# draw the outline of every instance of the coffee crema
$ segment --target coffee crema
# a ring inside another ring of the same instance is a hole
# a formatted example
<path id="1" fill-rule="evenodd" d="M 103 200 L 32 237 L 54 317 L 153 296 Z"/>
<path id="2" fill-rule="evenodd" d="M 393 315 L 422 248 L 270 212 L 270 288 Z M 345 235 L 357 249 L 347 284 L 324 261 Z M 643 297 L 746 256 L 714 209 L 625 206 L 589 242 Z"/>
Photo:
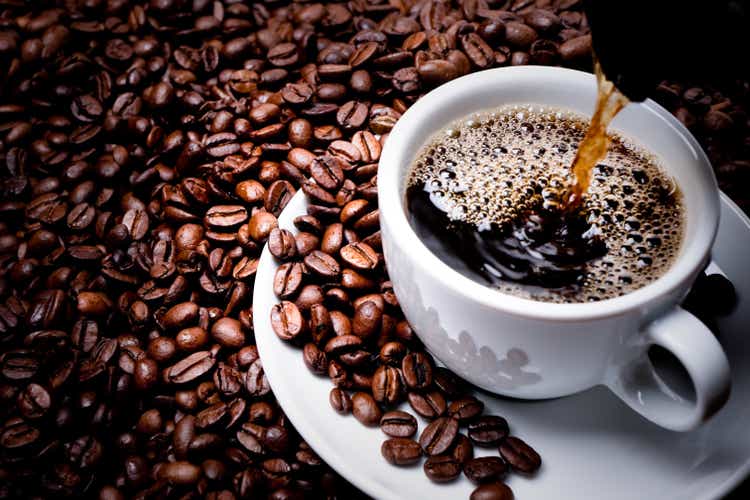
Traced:
<path id="1" fill-rule="evenodd" d="M 665 273 L 680 250 L 684 223 L 682 195 L 671 177 L 664 172 L 654 156 L 632 141 L 618 134 L 609 133 L 610 145 L 605 159 L 596 166 L 585 198 L 576 211 L 565 210 L 563 199 L 569 186 L 570 167 L 589 124 L 585 117 L 571 111 L 528 105 L 513 105 L 475 114 L 458 121 L 436 134 L 420 150 L 409 174 L 406 197 L 410 221 L 418 236 L 439 258 L 464 275 L 515 296 L 550 302 L 586 302 L 613 298 L 643 287 Z"/>

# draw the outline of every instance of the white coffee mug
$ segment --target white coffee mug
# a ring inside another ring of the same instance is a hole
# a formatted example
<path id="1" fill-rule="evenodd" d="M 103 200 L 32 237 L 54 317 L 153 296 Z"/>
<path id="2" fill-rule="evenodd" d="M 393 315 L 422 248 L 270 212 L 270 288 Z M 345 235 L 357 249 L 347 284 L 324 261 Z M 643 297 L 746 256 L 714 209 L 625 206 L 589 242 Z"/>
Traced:
<path id="1" fill-rule="evenodd" d="M 538 302 L 504 294 L 459 274 L 429 251 L 409 225 L 405 205 L 405 180 L 415 155 L 430 136 L 454 120 L 474 112 L 509 104 L 536 104 L 562 108 L 592 115 L 597 86 L 592 74 L 559 68 L 526 66 L 495 69 L 472 74 L 442 85 L 416 102 L 399 120 L 386 142 L 379 164 L 378 191 L 383 248 L 394 290 L 409 322 L 431 353 L 452 370 L 479 387 L 506 396 L 533 399 L 566 396 L 603 383 L 637 412 L 659 425 L 674 430 L 691 430 L 720 409 L 730 392 L 729 364 L 712 331 L 678 305 L 708 261 L 719 220 L 718 187 L 710 164 L 696 140 L 670 113 L 652 101 L 628 105 L 614 120 L 612 128 L 632 138 L 657 155 L 684 195 L 686 226 L 683 245 L 671 268 L 658 280 L 624 296 L 593 303 L 559 304 Z M 693 383 L 695 398 L 682 397 L 660 378 L 646 353 L 654 343 L 667 349 L 682 363 Z"/>

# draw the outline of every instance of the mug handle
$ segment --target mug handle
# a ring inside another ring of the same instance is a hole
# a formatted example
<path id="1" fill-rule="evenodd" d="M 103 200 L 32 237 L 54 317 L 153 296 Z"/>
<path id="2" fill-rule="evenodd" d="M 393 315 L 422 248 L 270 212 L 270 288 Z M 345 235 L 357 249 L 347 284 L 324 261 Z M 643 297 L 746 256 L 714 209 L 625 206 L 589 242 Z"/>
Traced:
<path id="1" fill-rule="evenodd" d="M 621 364 L 607 383 L 608 387 L 628 405 L 647 419 L 662 427 L 676 431 L 687 431 L 697 427 L 720 409 L 728 399 L 731 387 L 729 362 L 722 348 L 712 332 L 697 318 L 682 308 L 678 306 L 644 328 L 634 357 Z M 647 354 L 650 345 L 659 345 L 673 354 L 685 368 L 693 384 L 696 401 L 687 400 L 676 393 L 660 378 Z"/>

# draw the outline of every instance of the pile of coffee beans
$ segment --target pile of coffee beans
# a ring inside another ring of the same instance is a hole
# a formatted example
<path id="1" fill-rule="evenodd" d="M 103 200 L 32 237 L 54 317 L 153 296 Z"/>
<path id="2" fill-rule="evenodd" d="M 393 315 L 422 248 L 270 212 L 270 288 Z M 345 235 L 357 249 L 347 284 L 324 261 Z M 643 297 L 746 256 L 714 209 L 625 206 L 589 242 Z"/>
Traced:
<path id="1" fill-rule="evenodd" d="M 302 188 L 312 202 L 307 213 L 294 219 L 298 234 L 276 226 L 269 234 L 268 245 L 271 254 L 281 262 L 273 279 L 274 291 L 281 301 L 271 309 L 271 326 L 278 337 L 300 347 L 305 365 L 315 374 L 328 376 L 334 385 L 329 398 L 331 406 L 342 415 L 352 414 L 363 426 L 379 427 L 387 437 L 381 448 L 382 458 L 394 465 L 414 465 L 427 457 L 423 464 L 424 473 L 435 483 L 454 481 L 462 473 L 479 486 L 475 493 L 478 498 L 489 498 L 488 488 L 510 491 L 501 481 L 511 469 L 526 474 L 534 473 L 541 465 L 540 455 L 521 439 L 510 434 L 508 422 L 499 415 L 483 415 L 484 403 L 471 394 L 470 388 L 450 371 L 437 365 L 421 344 L 401 311 L 384 267 L 377 217 L 377 200 L 360 192 L 375 184 L 374 170 L 358 178 L 358 173 L 372 168 L 360 159 L 365 155 L 376 161 L 382 144 L 368 131 L 357 131 L 350 141 L 336 140 L 341 150 L 353 153 L 345 156 L 330 148 L 312 160 L 309 169 L 312 180 L 304 183 Z M 414 414 L 396 409 L 407 401 L 413 412 L 429 422 L 420 432 Z M 497 456 L 474 457 L 474 446 L 496 449 Z M 367 179 L 360 189 L 353 182 Z"/>
<path id="2" fill-rule="evenodd" d="M 0 9 L 0 497 L 176 497 L 243 498 L 355 497 L 359 494 L 325 465 L 296 433 L 273 398 L 254 344 L 251 297 L 259 252 L 267 240 L 288 271 L 275 282 L 283 303 L 275 323 L 280 334 L 302 342 L 307 363 L 336 381 L 331 404 L 395 435 L 383 452 L 394 461 L 412 460 L 427 451 L 426 473 L 436 481 L 450 479 L 460 470 L 482 483 L 475 498 L 510 498 L 511 492 L 496 480 L 509 467 L 532 470 L 538 462 L 522 441 L 511 438 L 499 417 L 480 417 L 481 403 L 466 397 L 459 381 L 432 363 L 399 313 L 381 263 L 375 178 L 380 148 L 397 119 L 423 92 L 470 71 L 512 64 L 562 64 L 590 69 L 590 38 L 579 0 L 354 0 L 344 3 L 212 0 L 122 0 L 40 1 L 5 0 Z M 699 134 L 719 168 L 720 179 L 743 201 L 749 173 L 746 108 L 747 82 L 720 89 L 664 83 L 658 96 Z M 277 215 L 300 187 L 312 200 L 310 214 L 296 222 L 304 230 L 294 238 L 277 228 Z M 419 414 L 434 415 L 417 442 L 409 414 L 379 413 L 405 396 Z M 471 442 L 498 447 L 497 457 L 470 461 Z M 468 437 L 457 430 L 468 424 Z"/>

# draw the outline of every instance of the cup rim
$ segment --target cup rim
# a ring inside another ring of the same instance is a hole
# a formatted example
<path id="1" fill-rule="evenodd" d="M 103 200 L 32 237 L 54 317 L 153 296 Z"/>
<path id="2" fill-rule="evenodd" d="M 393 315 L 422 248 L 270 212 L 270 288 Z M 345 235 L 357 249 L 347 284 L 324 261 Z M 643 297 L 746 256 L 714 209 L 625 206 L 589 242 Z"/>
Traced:
<path id="1" fill-rule="evenodd" d="M 406 150 L 416 133 L 416 124 L 429 119 L 431 112 L 460 93 L 468 93 L 475 89 L 494 84 L 501 80 L 523 85 L 524 80 L 544 78 L 557 85 L 574 79 L 581 85 L 595 79 L 594 74 L 565 68 L 541 66 L 518 66 L 491 69 L 470 74 L 441 85 L 421 98 L 404 113 L 391 131 L 381 154 L 378 175 L 378 197 L 381 225 L 386 231 L 383 237 L 392 236 L 394 248 L 408 254 L 410 263 L 433 277 L 443 286 L 474 302 L 505 313 L 520 317 L 556 321 L 576 321 L 621 315 L 661 297 L 681 292 L 696 272 L 708 262 L 710 250 L 718 229 L 719 215 L 719 189 L 711 164 L 702 148 L 690 132 L 668 111 L 650 99 L 638 104 L 644 111 L 655 114 L 681 138 L 686 147 L 692 148 L 696 158 L 695 167 L 703 171 L 700 177 L 704 183 L 708 209 L 701 216 L 701 230 L 698 235 L 701 241 L 689 241 L 689 251 L 680 255 L 667 272 L 651 283 L 624 295 L 595 302 L 571 303 L 550 303 L 510 295 L 475 281 L 453 269 L 430 251 L 416 234 L 408 221 L 401 191 L 401 164 L 413 161 L 412 157 L 405 158 Z M 445 124 L 438 124 L 435 131 Z"/>

